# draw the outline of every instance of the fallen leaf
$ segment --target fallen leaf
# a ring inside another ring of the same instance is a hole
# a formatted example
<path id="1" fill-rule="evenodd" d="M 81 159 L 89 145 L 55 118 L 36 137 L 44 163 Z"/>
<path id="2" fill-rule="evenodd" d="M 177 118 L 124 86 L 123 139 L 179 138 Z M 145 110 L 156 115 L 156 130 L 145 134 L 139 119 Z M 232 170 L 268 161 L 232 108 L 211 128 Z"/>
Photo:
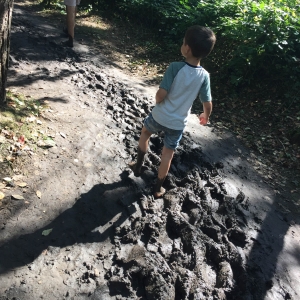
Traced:
<path id="1" fill-rule="evenodd" d="M 28 122 L 33 122 L 37 119 L 33 116 L 29 117 L 27 119 Z"/>
<path id="2" fill-rule="evenodd" d="M 12 136 L 12 134 L 8 131 L 4 129 L 1 130 L 1 131 L 6 137 L 11 138 Z"/>
<path id="3" fill-rule="evenodd" d="M 47 147 L 54 147 L 56 144 L 53 140 L 48 138 L 48 140 L 47 138 L 44 142 L 46 143 Z"/>
<path id="4" fill-rule="evenodd" d="M 17 142 L 13 145 L 17 148 L 20 149 L 22 149 L 24 146 L 24 142 L 23 144 L 18 142 Z M 17 150 L 18 149 L 16 149 L 16 150 Z"/>
<path id="5" fill-rule="evenodd" d="M 25 136 L 23 135 L 21 135 L 18 140 L 18 143 L 23 144 L 25 143 Z"/>
<path id="6" fill-rule="evenodd" d="M 23 182 L 21 182 L 16 184 L 20 187 L 26 187 L 27 185 L 27 183 Z"/>
<path id="7" fill-rule="evenodd" d="M 37 142 L 37 146 L 42 147 L 46 147 L 46 143 L 44 141 L 40 140 Z"/>
<path id="8" fill-rule="evenodd" d="M 50 229 L 44 230 L 42 233 L 43 236 L 47 236 L 52 232 L 52 228 Z"/>
<path id="9" fill-rule="evenodd" d="M 12 195 L 13 198 L 17 200 L 24 200 L 24 197 L 20 195 Z"/>
<path id="10" fill-rule="evenodd" d="M 41 193 L 38 189 L 36 192 L 37 197 L 40 199 L 42 194 Z"/>
<path id="11" fill-rule="evenodd" d="M 5 194 L 1 192 L 0 193 L 0 200 L 2 200 L 5 196 Z"/>
<path id="12" fill-rule="evenodd" d="M 47 148 L 56 146 L 55 145 L 55 142 L 51 139 L 47 139 L 43 141 L 41 140 L 38 141 L 37 144 L 39 147 L 43 147 Z"/>
<path id="13" fill-rule="evenodd" d="M 7 182 L 11 182 L 12 180 L 13 179 L 9 177 L 5 177 L 4 179 L 3 177 L 3 181 Z"/>

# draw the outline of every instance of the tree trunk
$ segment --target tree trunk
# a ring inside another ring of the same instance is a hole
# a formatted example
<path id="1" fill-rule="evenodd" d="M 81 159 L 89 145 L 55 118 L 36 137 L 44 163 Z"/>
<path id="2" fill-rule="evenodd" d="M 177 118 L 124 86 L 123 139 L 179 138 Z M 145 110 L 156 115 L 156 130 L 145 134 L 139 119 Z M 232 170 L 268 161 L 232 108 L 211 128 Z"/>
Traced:
<path id="1" fill-rule="evenodd" d="M 0 105 L 3 105 L 6 101 L 6 90 L 7 73 L 9 60 L 10 38 L 11 24 L 13 5 L 13 0 L 0 0 Z"/>

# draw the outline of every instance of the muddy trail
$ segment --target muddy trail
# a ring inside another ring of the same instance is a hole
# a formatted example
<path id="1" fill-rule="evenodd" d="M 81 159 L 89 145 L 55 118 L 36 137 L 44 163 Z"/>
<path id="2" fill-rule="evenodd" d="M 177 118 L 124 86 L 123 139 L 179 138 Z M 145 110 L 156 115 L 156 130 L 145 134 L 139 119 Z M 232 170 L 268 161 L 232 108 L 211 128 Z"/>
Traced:
<path id="1" fill-rule="evenodd" d="M 89 45 L 88 40 L 83 44 L 77 43 L 73 49 L 63 48 L 60 28 L 17 1 L 14 8 L 11 43 L 11 57 L 8 88 L 50 104 L 41 117 L 41 130 L 55 139 L 55 146 L 47 148 L 35 147 L 33 155 L 23 154 L 26 158 L 18 176 L 29 184 L 26 189 L 11 185 L 8 196 L 0 202 L 0 299 L 110 299 L 114 300 L 129 299 L 177 300 L 216 299 L 258 300 L 269 299 L 300 299 L 299 279 L 300 249 L 299 216 L 284 209 L 285 198 L 282 192 L 267 185 L 252 164 L 252 155 L 229 132 L 216 130 L 213 125 L 200 128 L 195 114 L 191 117 L 180 146 L 174 156 L 169 174 L 164 185 L 167 191 L 163 198 L 153 199 L 152 190 L 157 174 L 163 142 L 161 135 L 152 135 L 141 178 L 135 177 L 126 164 L 135 158 L 138 139 L 144 118 L 151 110 L 156 86 L 149 86 L 141 79 L 129 75 L 115 62 L 109 62 L 99 49 Z M 13 199 L 13 193 L 22 193 L 26 201 Z M 41 191 L 42 197 L 36 197 L 36 190 Z"/>

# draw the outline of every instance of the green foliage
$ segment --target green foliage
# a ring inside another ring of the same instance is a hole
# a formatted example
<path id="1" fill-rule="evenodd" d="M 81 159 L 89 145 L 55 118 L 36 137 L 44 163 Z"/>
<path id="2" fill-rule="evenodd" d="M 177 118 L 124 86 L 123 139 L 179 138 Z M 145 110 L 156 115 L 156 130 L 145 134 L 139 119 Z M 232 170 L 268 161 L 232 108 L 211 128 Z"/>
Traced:
<path id="1" fill-rule="evenodd" d="M 239 1 L 232 1 L 237 3 L 235 12 L 230 16 L 222 16 L 216 29 L 221 35 L 222 46 L 225 50 L 222 54 L 227 57 L 226 61 L 219 59 L 219 65 L 226 68 L 226 75 L 230 74 L 232 83 L 237 84 L 240 82 L 249 82 L 253 80 L 258 76 L 264 77 L 269 76 L 274 80 L 282 80 L 282 77 L 289 78 L 293 81 L 294 76 L 299 76 L 300 38 L 299 34 L 300 28 L 300 20 L 297 6 L 295 1 L 257 1 L 237 0 Z"/>
<path id="2" fill-rule="evenodd" d="M 215 49 L 210 56 L 210 61 L 214 70 L 218 70 L 218 79 L 226 79 L 227 84 L 237 86 L 254 85 L 259 88 L 261 80 L 264 87 L 267 80 L 271 86 L 275 86 L 279 83 L 288 98 L 295 98 L 299 90 L 300 66 L 300 7 L 299 0 L 169 0 L 85 0 L 84 6 L 90 9 L 103 10 L 128 21 L 151 29 L 153 33 L 157 38 L 157 46 L 150 47 L 156 51 L 160 49 L 166 53 L 177 53 L 185 31 L 190 26 L 196 24 L 210 27 L 217 33 L 217 43 Z"/>

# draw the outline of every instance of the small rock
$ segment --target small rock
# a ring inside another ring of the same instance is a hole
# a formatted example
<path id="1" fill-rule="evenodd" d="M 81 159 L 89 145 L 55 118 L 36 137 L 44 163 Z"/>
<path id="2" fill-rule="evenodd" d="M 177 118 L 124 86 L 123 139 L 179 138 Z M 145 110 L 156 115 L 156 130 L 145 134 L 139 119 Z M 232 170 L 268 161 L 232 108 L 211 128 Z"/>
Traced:
<path id="1" fill-rule="evenodd" d="M 94 275 L 95 277 L 99 277 L 100 273 L 98 269 L 96 267 L 94 270 Z"/>

